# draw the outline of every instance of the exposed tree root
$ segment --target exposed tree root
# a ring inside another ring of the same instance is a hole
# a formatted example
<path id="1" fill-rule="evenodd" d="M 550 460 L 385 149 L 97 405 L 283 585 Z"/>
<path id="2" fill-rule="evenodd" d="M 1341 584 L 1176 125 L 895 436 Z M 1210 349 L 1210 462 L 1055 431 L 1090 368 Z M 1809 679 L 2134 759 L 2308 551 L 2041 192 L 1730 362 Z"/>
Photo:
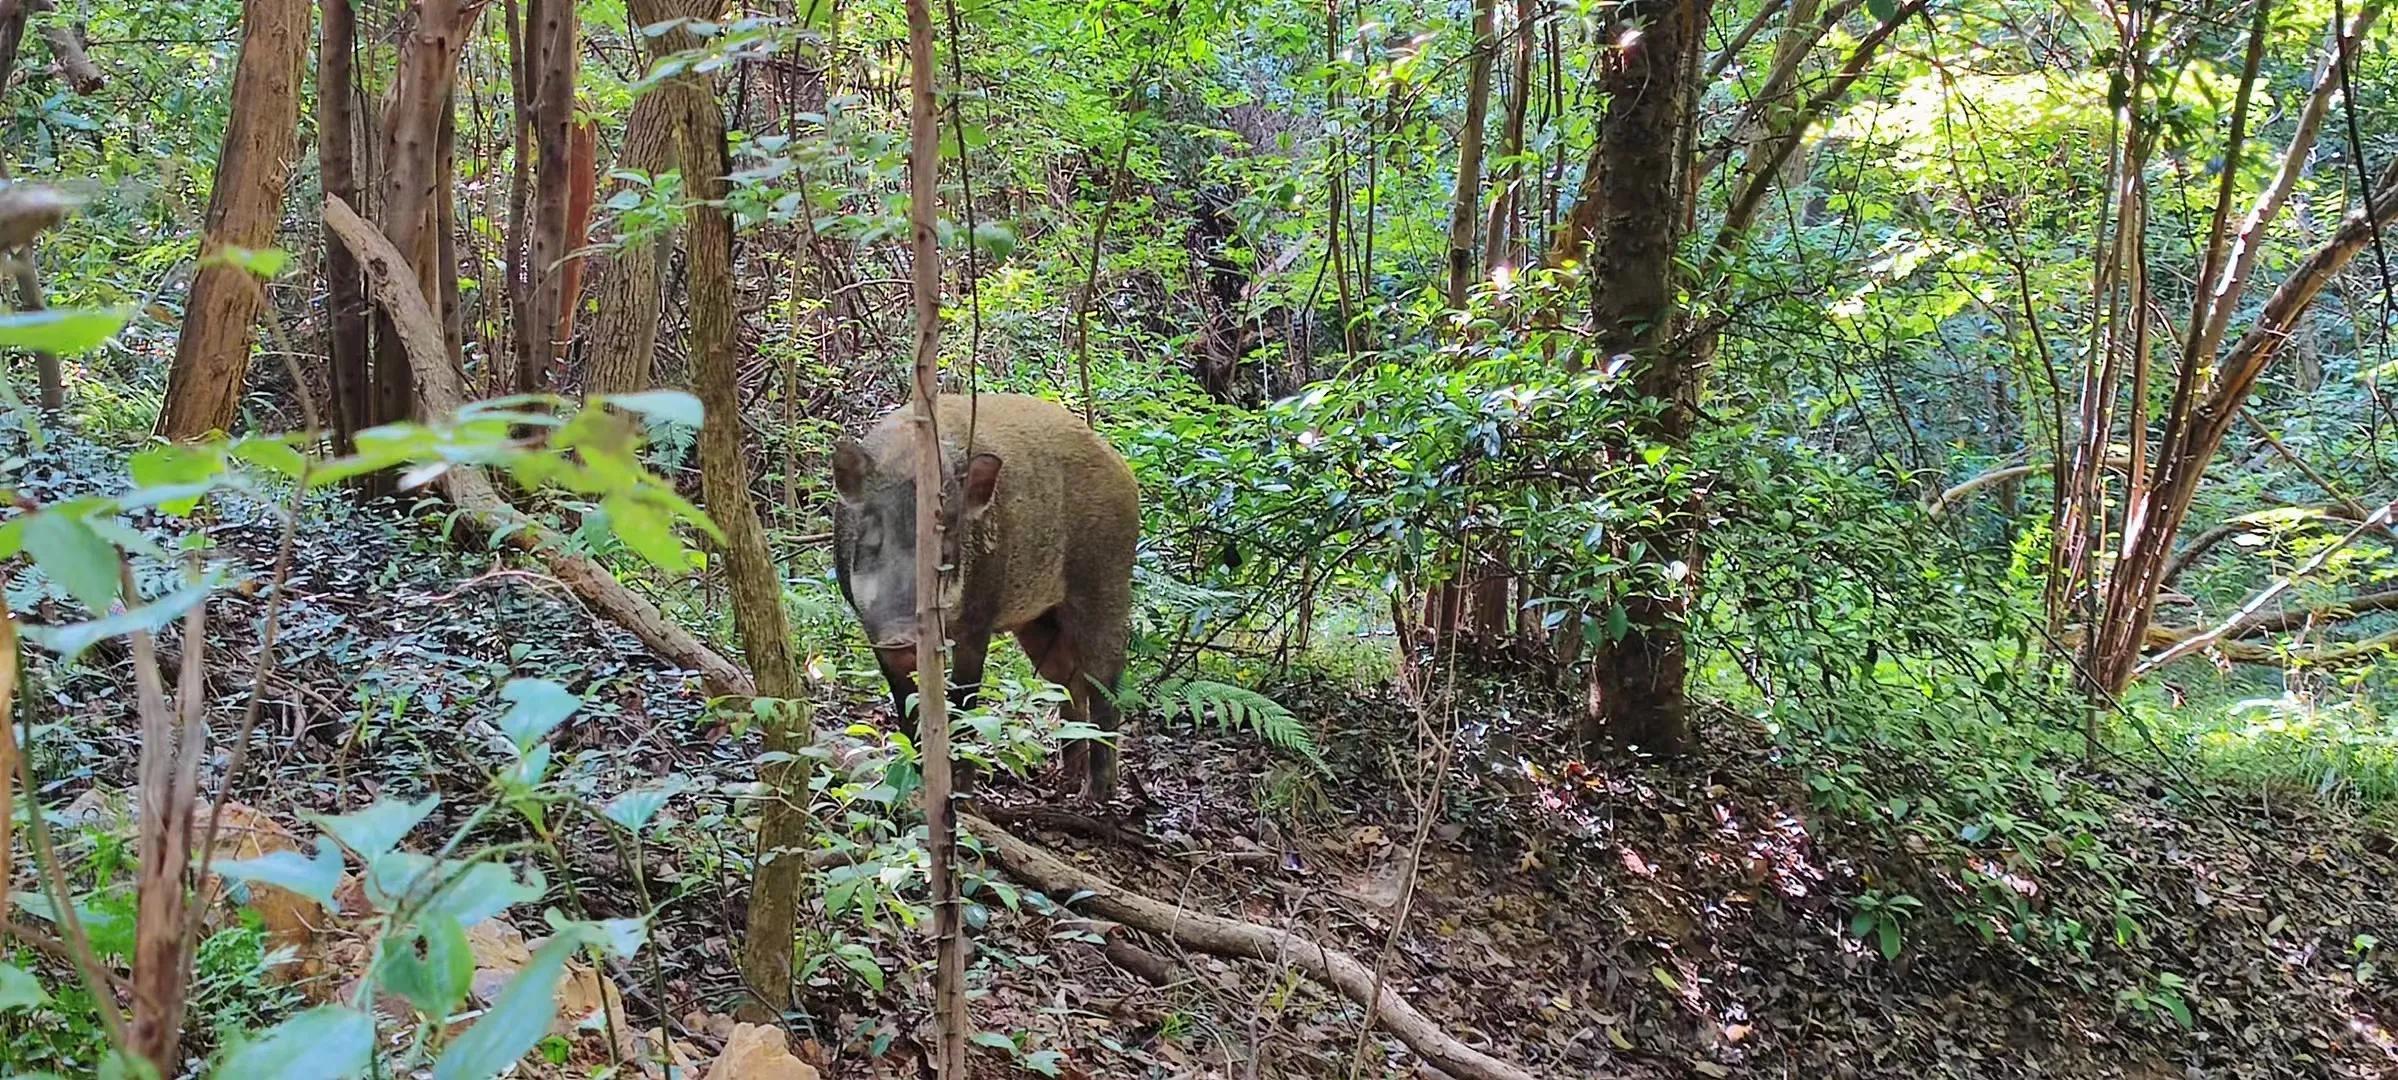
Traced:
<path id="1" fill-rule="evenodd" d="M 1327 948 L 1300 933 L 1188 910 L 1135 893 L 1069 863 L 979 817 L 961 813 L 959 822 L 981 840 L 988 855 L 1013 877 L 1055 895 L 1086 894 L 1085 905 L 1095 913 L 1135 929 L 1173 939 L 1186 947 L 1217 955 L 1290 964 L 1364 1005 L 1374 993 L 1373 969 L 1343 951 Z M 1386 986 L 1374 1010 L 1377 1023 L 1433 1066 L 1467 1080 L 1532 1080 L 1534 1073 L 1475 1049 L 1447 1032 Z"/>

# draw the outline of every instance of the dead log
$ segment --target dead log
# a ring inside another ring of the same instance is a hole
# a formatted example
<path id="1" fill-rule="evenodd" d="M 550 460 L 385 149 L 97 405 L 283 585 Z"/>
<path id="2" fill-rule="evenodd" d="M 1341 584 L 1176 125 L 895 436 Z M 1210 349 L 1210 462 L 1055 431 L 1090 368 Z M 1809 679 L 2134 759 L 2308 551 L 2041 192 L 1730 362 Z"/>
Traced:
<path id="1" fill-rule="evenodd" d="M 1136 893 L 1079 868 L 973 814 L 959 814 L 959 823 L 982 840 L 987 854 L 1012 877 L 1054 895 L 1085 894 L 1084 906 L 1102 917 L 1148 933 L 1170 938 L 1188 948 L 1217 955 L 1287 964 L 1335 987 L 1361 1006 L 1376 998 L 1373 969 L 1345 952 L 1323 946 L 1299 932 L 1195 912 Z M 1372 1009 L 1376 1023 L 1433 1066 L 1467 1080 L 1532 1080 L 1534 1073 L 1471 1047 L 1442 1028 L 1385 985 Z"/>

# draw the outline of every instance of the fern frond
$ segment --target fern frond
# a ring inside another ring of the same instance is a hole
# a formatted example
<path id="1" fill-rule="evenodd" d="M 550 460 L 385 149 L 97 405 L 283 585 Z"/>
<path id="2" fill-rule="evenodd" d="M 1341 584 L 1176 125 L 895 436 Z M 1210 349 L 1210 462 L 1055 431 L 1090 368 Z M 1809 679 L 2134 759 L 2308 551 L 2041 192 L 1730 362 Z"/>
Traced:
<path id="1" fill-rule="evenodd" d="M 1240 686 L 1209 680 L 1177 679 L 1153 687 L 1143 696 L 1168 718 L 1185 714 L 1194 722 L 1212 721 L 1224 728 L 1247 728 L 1276 748 L 1300 758 L 1321 772 L 1330 772 L 1305 721 L 1268 696 Z"/>

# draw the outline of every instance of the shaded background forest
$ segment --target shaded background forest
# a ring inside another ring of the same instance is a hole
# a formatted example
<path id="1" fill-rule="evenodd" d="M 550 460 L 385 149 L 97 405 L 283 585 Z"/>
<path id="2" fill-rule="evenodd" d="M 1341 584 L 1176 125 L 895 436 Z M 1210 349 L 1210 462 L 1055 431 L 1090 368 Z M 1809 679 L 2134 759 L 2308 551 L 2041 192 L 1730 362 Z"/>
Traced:
<path id="1" fill-rule="evenodd" d="M 1444 1035 L 1527 1075 L 2389 1075 L 2398 1005 L 2377 948 L 2398 929 L 2394 693 L 2392 271 L 2381 224 L 2398 212 L 2391 31 L 2376 0 L 2066 6 L 1987 0 L 958 3 L 935 7 L 943 392 L 1027 391 L 1067 402 L 1125 454 L 1144 491 L 1124 804 L 1090 816 L 1046 806 L 1060 697 L 1009 652 L 957 737 L 986 774 L 965 880 L 978 1075 L 1478 1075 L 1323 971 L 1082 912 L 1008 829 L 1153 897 L 1348 950 Z M 884 2 L 0 2 L 0 153 L 37 227 L 11 232 L 13 321 L 9 608 L 26 622 L 23 796 L 55 811 L 56 860 L 21 842 L 14 885 L 42 930 L 10 939 L 47 1002 L 0 995 L 0 1064 L 76 1074 L 99 1061 L 112 1013 L 68 943 L 86 936 L 144 1015 L 142 950 L 56 921 L 61 893 L 130 928 L 154 861 L 144 814 L 106 809 L 145 775 L 179 664 L 178 707 L 217 732 L 183 784 L 304 854 L 314 818 L 442 798 L 415 816 L 515 870 L 458 928 L 512 920 L 537 946 L 510 969 L 475 938 L 475 971 L 544 971 L 541 940 L 607 953 L 609 919 L 646 918 L 640 947 L 573 969 L 603 1033 L 560 1025 L 550 1063 L 706 1061 L 745 1002 L 827 1076 L 912 1075 L 931 1014 L 928 867 L 913 743 L 891 737 L 874 665 L 831 577 L 830 446 L 907 400 L 914 339 L 907 8 Z M 195 1015 L 137 1057 L 225 1069 L 362 976 L 322 929 L 214 918 L 184 946 Z M 377 851 L 330 830 L 360 863 L 380 934 L 429 934 L 373 895 Z M 462 1041 L 419 1030 L 427 1060 Z"/>

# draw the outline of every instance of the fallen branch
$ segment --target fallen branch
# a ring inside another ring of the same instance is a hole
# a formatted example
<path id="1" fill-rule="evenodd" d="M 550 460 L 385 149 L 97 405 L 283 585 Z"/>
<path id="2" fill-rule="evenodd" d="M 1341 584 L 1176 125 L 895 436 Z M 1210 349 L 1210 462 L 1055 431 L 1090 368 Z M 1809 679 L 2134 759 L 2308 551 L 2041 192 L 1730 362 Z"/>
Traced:
<path id="1" fill-rule="evenodd" d="M 1145 932 L 1168 937 L 1186 947 L 1217 955 L 1288 964 L 1333 986 L 1361 1006 L 1374 999 L 1373 970 L 1344 951 L 1330 949 L 1297 932 L 1195 912 L 1135 893 L 1079 868 L 975 815 L 959 814 L 959 823 L 981 840 L 986 854 L 1012 877 L 1054 895 L 1084 894 L 1084 905 L 1103 917 Z M 1378 1024 L 1431 1065 L 1465 1080 L 1533 1080 L 1533 1072 L 1475 1049 L 1448 1033 L 1393 991 L 1385 987 L 1371 1010 Z"/>
<path id="2" fill-rule="evenodd" d="M 2141 661 L 2134 670 L 2134 677 L 2147 674 L 2183 656 L 2215 643 L 2252 618 L 2269 602 L 2328 560 L 2333 554 L 2349 545 L 2367 531 L 2387 526 L 2394 512 L 2398 512 L 2398 501 L 2381 507 L 2339 539 L 2263 590 L 2217 627 L 2182 640 L 2154 657 Z"/>
<path id="3" fill-rule="evenodd" d="M 2221 542 L 2241 533 L 2260 531 L 2288 518 L 2294 514 L 2301 519 L 2344 521 L 2351 524 L 2367 515 L 2361 514 L 2345 518 L 2337 516 L 2345 511 L 2330 507 L 2288 507 L 2254 512 L 2225 521 L 2206 530 L 2190 541 L 2189 545 L 2169 562 L 2160 580 L 2160 587 L 2170 587 L 2189 566 Z"/>
<path id="4" fill-rule="evenodd" d="M 1923 510 L 1928 516 L 1939 518 L 1974 493 L 1989 487 L 2052 470 L 2054 466 L 2044 462 L 2004 466 L 1970 478 L 1941 492 L 1923 504 Z M 2108 458 L 2105 468 L 2118 471 L 2128 470 L 2130 462 L 2127 457 Z"/>
<path id="5" fill-rule="evenodd" d="M 1173 961 L 1124 940 L 1126 927 L 1117 923 L 1078 919 L 1060 920 L 1058 925 L 1061 930 L 1092 935 L 1101 938 L 1101 944 L 1093 947 L 1106 961 L 1154 987 L 1165 988 L 1177 981 Z"/>
<path id="6" fill-rule="evenodd" d="M 2253 642 L 2227 639 L 2214 640 L 2206 649 L 2232 663 L 2287 667 L 2298 666 L 2331 667 L 2349 663 L 2398 645 L 2398 629 L 2355 641 L 2326 643 L 2321 645 L 2281 647 Z M 2174 632 L 2151 629 L 2151 643 L 2155 645 L 2157 634 Z"/>
<path id="7" fill-rule="evenodd" d="M 2271 612 L 2259 612 L 2238 620 L 2219 633 L 2226 640 L 2245 637 L 2252 634 L 2288 632 L 2308 623 L 2328 618 L 2336 619 L 2374 612 L 2398 610 L 2398 589 L 2346 597 L 2311 606 Z M 2171 647 L 2207 631 L 2203 625 L 2177 628 L 2151 627 L 2148 638 L 2151 647 Z"/>
<path id="8" fill-rule="evenodd" d="M 656 605 L 628 589 L 595 561 L 570 551 L 562 537 L 510 507 L 481 469 L 459 466 L 444 472 L 440 484 L 470 526 L 488 536 L 505 536 L 507 544 L 541 559 L 549 572 L 586 603 L 636 636 L 658 656 L 699 673 L 712 693 L 749 698 L 757 693 L 748 673 L 668 618 Z M 450 361 L 442 326 L 419 287 L 417 276 L 387 238 L 338 197 L 328 197 L 324 209 L 326 223 L 366 271 L 371 296 L 388 314 L 412 366 L 419 414 L 427 419 L 452 415 L 465 404 L 462 383 Z"/>

